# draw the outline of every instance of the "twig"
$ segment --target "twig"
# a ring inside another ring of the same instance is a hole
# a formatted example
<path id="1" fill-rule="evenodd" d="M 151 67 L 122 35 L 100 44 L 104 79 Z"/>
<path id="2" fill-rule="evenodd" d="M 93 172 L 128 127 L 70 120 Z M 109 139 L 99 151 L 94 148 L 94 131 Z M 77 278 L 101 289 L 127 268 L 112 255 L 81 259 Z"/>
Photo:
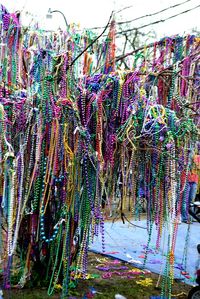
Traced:
<path id="1" fill-rule="evenodd" d="M 89 48 L 102 36 L 108 27 L 110 23 L 111 17 L 112 19 L 113 12 L 112 10 L 111 16 L 110 14 L 109 20 L 106 26 L 100 35 L 91 42 L 78 56 L 72 61 L 70 65 L 67 66 L 66 70 L 70 69 L 68 68 L 70 67 L 74 64 L 76 60 L 84 54 L 87 50 Z"/>
<path id="2" fill-rule="evenodd" d="M 134 226 L 142 229 L 146 229 L 147 231 L 147 227 L 140 226 L 133 223 L 129 221 L 125 214 L 123 213 L 121 213 L 121 218 L 125 218 L 128 223 Z M 123 222 L 124 222 L 124 221 L 123 220 Z"/>

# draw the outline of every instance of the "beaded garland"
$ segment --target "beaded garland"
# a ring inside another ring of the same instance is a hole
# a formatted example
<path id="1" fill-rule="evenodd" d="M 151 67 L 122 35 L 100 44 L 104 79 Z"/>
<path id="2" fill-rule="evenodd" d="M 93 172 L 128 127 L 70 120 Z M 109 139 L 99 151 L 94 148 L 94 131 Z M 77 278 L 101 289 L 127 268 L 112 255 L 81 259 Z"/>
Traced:
<path id="1" fill-rule="evenodd" d="M 140 190 L 144 191 L 147 201 L 147 221 L 149 236 L 144 262 L 146 261 L 153 223 L 156 224 L 158 232 L 156 246 L 159 249 L 163 226 L 168 225 L 168 257 L 164 273 L 162 296 L 171 297 L 175 243 L 181 206 L 187 203 L 188 193 L 185 186 L 193 149 L 198 137 L 198 126 L 199 92 L 198 80 L 199 72 L 197 61 L 199 53 L 200 41 L 196 36 L 178 37 L 167 37 L 154 45 L 153 51 L 146 60 L 147 51 L 134 55 L 134 70 L 121 72 L 115 62 L 115 24 L 112 22 L 108 40 L 102 45 L 97 43 L 96 49 L 88 50 L 83 58 L 72 64 L 82 48 L 92 40 L 92 33 L 86 32 L 84 36 L 68 32 L 49 33 L 37 29 L 25 30 L 20 26 L 17 16 L 4 10 L 1 15 L 0 76 L 1 80 L 0 89 L 0 216 L 1 231 L 0 259 L 4 277 L 4 288 L 10 288 L 13 284 L 13 270 L 18 271 L 18 286 L 23 287 L 30 278 L 34 281 L 37 273 L 49 284 L 48 295 L 52 294 L 57 284 L 62 284 L 62 298 L 66 296 L 70 282 L 70 274 L 73 268 L 73 279 L 86 275 L 88 248 L 96 235 L 102 233 L 102 248 L 104 252 L 104 222 L 107 212 L 120 192 L 121 197 L 117 208 L 123 219 L 123 214 L 128 204 L 128 194 L 136 218 L 141 217 Z M 105 192 L 107 200 L 102 200 Z"/>

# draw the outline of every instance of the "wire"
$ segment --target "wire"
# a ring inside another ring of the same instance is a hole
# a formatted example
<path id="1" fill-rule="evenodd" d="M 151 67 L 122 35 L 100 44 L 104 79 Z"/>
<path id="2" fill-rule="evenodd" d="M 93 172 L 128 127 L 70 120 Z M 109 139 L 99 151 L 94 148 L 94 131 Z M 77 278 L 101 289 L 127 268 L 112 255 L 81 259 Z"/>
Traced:
<path id="1" fill-rule="evenodd" d="M 128 6 L 121 9 L 115 12 L 114 14 L 116 14 L 130 8 L 134 6 L 132 5 L 130 6 Z M 188 0 L 186 1 L 190 1 L 192 0 Z"/>
<path id="2" fill-rule="evenodd" d="M 144 15 L 128 21 L 116 22 L 117 25 L 127 24 L 137 20 L 156 15 L 168 10 L 171 9 L 175 8 L 184 4 L 193 1 L 191 0 L 186 0 L 186 1 L 173 5 L 156 12 L 150 14 Z M 132 7 L 133 6 L 130 6 L 126 7 L 116 12 L 115 14 L 120 12 L 124 10 Z M 92 30 L 104 28 L 105 27 L 92 27 L 94 28 L 90 28 L 87 30 Z"/>
<path id="3" fill-rule="evenodd" d="M 200 7 L 200 5 L 198 5 L 190 9 L 188 9 L 184 11 L 182 11 L 182 12 L 171 16 L 165 19 L 158 20 L 154 22 L 143 25 L 139 27 L 136 27 L 131 29 L 123 30 L 119 32 L 116 33 L 116 35 L 120 35 L 128 32 L 132 32 L 130 31 L 141 29 L 149 26 L 158 24 L 158 23 L 167 21 L 168 20 L 176 17 L 189 12 L 196 9 Z"/>
<path id="4" fill-rule="evenodd" d="M 140 17 L 138 17 L 134 19 L 128 21 L 118 22 L 117 23 L 118 25 L 131 23 L 131 22 L 141 19 L 148 17 L 154 16 L 168 10 L 175 8 L 184 4 L 193 1 L 191 0 L 186 0 L 186 1 L 170 6 L 161 10 L 150 14 L 144 15 Z"/>
<path id="5" fill-rule="evenodd" d="M 128 6 L 121 9 L 115 12 L 114 10 L 113 13 L 114 16 L 118 13 L 122 11 L 130 8 L 133 7 L 132 5 L 130 6 Z M 85 30 L 93 30 L 105 28 L 104 26 L 101 26 L 99 27 L 85 28 Z M 110 23 L 110 21 L 108 24 L 109 27 Z M 192 0 L 188 0 L 186 1 L 190 1 Z"/>
<path id="6" fill-rule="evenodd" d="M 100 35 L 96 36 L 98 37 L 96 38 L 82 51 L 71 63 L 67 68 L 67 70 L 73 65 L 78 58 L 84 54 L 84 52 L 86 52 L 88 48 L 89 48 L 102 36 L 108 27 L 112 18 L 113 14 L 113 12 L 111 12 L 111 14 L 109 18 L 109 20 L 103 31 L 102 31 Z"/>

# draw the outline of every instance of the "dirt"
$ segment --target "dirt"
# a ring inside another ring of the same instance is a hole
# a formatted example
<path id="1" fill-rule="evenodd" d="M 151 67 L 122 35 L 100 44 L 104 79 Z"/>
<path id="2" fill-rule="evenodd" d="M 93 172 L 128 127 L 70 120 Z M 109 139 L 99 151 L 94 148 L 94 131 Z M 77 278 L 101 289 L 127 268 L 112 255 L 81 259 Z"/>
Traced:
<path id="1" fill-rule="evenodd" d="M 159 284 L 158 281 L 159 275 L 152 273 L 147 273 L 128 275 L 132 277 L 127 278 L 128 271 L 132 270 L 133 266 L 127 263 L 120 261 L 117 264 L 115 260 L 95 253 L 89 252 L 88 261 L 88 269 L 89 279 L 79 279 L 78 284 L 75 288 L 71 288 L 68 295 L 64 298 L 77 299 L 89 298 L 100 299 L 114 299 L 116 294 L 121 294 L 127 299 L 148 299 L 152 296 L 160 296 L 162 288 L 162 277 Z M 47 296 L 47 290 L 41 287 L 40 288 L 4 291 L 4 297 L 2 298 L 8 299 L 12 298 L 17 299 L 41 299 L 50 298 L 55 299 L 62 297 L 59 291 L 54 292 L 51 297 Z M 172 298 L 186 299 L 191 286 L 185 284 L 179 281 L 174 281 L 172 289 Z M 97 269 L 106 266 L 108 271 Z M 102 278 L 102 276 L 108 275 L 111 274 L 111 278 Z M 134 273 L 136 273 L 136 269 L 134 267 Z M 97 276 L 92 279 L 92 275 Z M 142 281 L 142 285 L 137 283 Z M 149 282 L 149 285 L 143 282 Z M 120 269 L 123 267 L 127 267 L 128 268 Z M 138 272 L 142 272 L 139 268 Z"/>

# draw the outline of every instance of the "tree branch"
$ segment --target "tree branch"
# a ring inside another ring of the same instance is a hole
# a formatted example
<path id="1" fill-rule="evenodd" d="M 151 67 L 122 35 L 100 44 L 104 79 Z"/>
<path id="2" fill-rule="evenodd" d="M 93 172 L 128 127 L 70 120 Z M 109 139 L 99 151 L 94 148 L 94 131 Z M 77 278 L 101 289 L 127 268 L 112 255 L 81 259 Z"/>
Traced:
<path id="1" fill-rule="evenodd" d="M 68 65 L 66 70 L 70 69 L 68 68 L 70 67 L 74 64 L 76 60 L 82 56 L 87 50 L 88 49 L 102 36 L 108 27 L 110 23 L 111 19 L 113 15 L 113 10 L 109 18 L 109 20 L 107 24 L 101 34 L 90 43 L 77 57 L 73 60 L 69 66 Z"/>

